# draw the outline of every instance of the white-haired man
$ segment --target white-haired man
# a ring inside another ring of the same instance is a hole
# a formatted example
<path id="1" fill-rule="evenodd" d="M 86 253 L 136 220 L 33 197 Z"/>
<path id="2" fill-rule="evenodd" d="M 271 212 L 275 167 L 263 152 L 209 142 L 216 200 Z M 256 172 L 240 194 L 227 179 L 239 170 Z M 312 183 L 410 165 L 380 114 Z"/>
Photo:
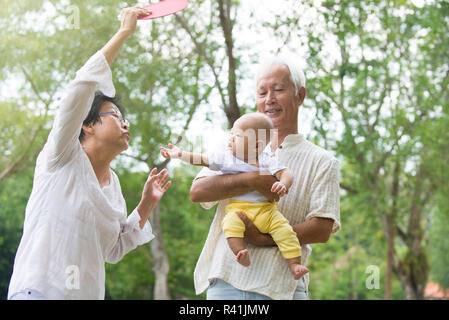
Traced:
<path id="1" fill-rule="evenodd" d="M 307 244 L 327 242 L 329 235 L 340 229 L 339 194 L 339 163 L 330 153 L 308 141 L 298 131 L 298 120 L 299 108 L 303 102 L 306 94 L 304 73 L 296 64 L 285 58 L 276 57 L 262 64 L 256 77 L 257 89 L 256 99 L 258 111 L 267 115 L 271 118 L 278 133 L 277 141 L 272 141 L 277 147 L 274 153 L 278 160 L 294 174 L 294 182 L 288 194 L 279 201 L 279 209 L 289 221 L 297 235 L 303 250 L 302 264 L 306 265 L 312 248 Z M 221 230 L 221 224 L 229 198 L 252 190 L 256 190 L 273 200 L 280 200 L 269 190 L 275 179 L 271 176 L 252 172 L 233 175 L 220 175 L 205 168 L 197 176 L 192 185 L 190 193 L 192 201 L 200 202 L 204 208 L 210 208 L 218 202 L 218 207 L 205 244 L 196 266 L 194 274 L 195 286 L 197 295 L 207 289 L 207 299 L 214 300 L 236 299 L 240 300 L 273 299 L 308 299 L 308 275 L 298 280 L 292 279 L 288 266 L 269 235 L 260 233 L 243 213 L 239 214 L 246 225 L 245 239 L 252 259 L 250 267 L 245 268 L 236 263 L 232 252 L 228 249 L 225 238 Z"/>

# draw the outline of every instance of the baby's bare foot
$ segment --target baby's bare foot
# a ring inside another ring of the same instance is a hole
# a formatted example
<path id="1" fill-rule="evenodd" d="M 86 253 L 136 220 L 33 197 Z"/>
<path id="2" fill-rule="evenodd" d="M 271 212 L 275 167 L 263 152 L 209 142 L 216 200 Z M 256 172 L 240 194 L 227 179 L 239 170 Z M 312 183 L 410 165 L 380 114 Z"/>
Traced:
<path id="1" fill-rule="evenodd" d="M 242 249 L 244 250 L 240 250 L 236 256 L 236 260 L 241 264 L 246 267 L 250 265 L 250 261 L 248 251 L 247 249 Z"/>
<path id="2" fill-rule="evenodd" d="M 303 276 L 307 273 L 309 272 L 308 268 L 299 264 L 296 264 L 291 266 L 291 271 L 293 275 L 295 280 L 297 280 Z"/>

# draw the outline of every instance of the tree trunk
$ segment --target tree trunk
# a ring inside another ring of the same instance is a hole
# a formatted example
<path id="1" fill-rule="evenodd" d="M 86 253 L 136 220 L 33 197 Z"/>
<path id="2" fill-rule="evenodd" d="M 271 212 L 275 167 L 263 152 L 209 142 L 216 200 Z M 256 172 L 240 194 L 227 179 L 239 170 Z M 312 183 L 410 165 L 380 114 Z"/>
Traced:
<path id="1" fill-rule="evenodd" d="M 392 201 L 392 208 L 382 216 L 383 229 L 388 246 L 387 260 L 386 283 L 385 299 L 391 299 L 391 290 L 392 270 L 396 274 L 402 286 L 407 300 L 419 300 L 424 299 L 424 291 L 428 276 L 429 270 L 427 259 L 422 243 L 424 231 L 421 222 L 422 213 L 425 205 L 428 201 L 431 193 L 429 188 L 424 189 L 423 174 L 422 168 L 419 169 L 416 182 L 409 213 L 409 222 L 406 234 L 395 221 L 398 214 L 399 178 L 401 170 L 399 161 L 396 159 L 393 175 L 393 179 L 392 188 L 390 194 Z M 407 247 L 407 253 L 401 260 L 395 250 L 394 241 L 397 233 Z"/>
<path id="2" fill-rule="evenodd" d="M 429 272 L 429 268 L 426 255 L 423 250 L 423 248 L 420 244 L 419 248 L 415 245 L 412 251 L 409 246 L 408 251 L 403 259 L 399 259 L 395 251 L 393 254 L 393 269 L 400 282 L 407 300 L 424 300 L 424 291 L 427 281 Z"/>
<path id="3" fill-rule="evenodd" d="M 155 300 L 170 300 L 170 296 L 168 286 L 167 278 L 169 271 L 169 262 L 164 243 L 162 235 L 162 230 L 160 220 L 160 209 L 158 204 L 153 211 L 150 218 L 153 231 L 155 238 L 151 242 L 151 249 L 152 255 L 154 259 L 154 263 L 153 270 L 155 274 L 154 297 Z"/>
<path id="4" fill-rule="evenodd" d="M 386 277 L 385 300 L 391 300 L 391 289 L 393 266 L 393 261 L 395 252 L 394 245 L 395 233 L 396 225 L 395 218 L 398 214 L 398 207 L 399 185 L 399 179 L 401 167 L 398 157 L 397 159 L 396 157 L 394 170 L 393 175 L 393 180 L 392 187 L 390 193 L 392 200 L 392 210 L 383 217 L 385 226 L 384 228 L 386 232 L 387 244 L 387 256 Z"/>
<path id="5" fill-rule="evenodd" d="M 424 175 L 423 165 L 421 165 L 416 175 L 415 189 L 412 196 L 407 233 L 404 239 L 409 250 L 398 266 L 395 271 L 400 280 L 406 296 L 407 300 L 424 299 L 424 291 L 429 272 L 429 268 L 426 254 L 422 245 L 424 233 L 423 227 L 421 222 L 422 218 L 422 214 L 425 209 L 425 205 L 428 203 L 431 193 L 431 187 L 426 185 Z"/>
<path id="6" fill-rule="evenodd" d="M 387 257 L 386 276 L 386 280 L 385 295 L 384 299 L 387 300 L 391 300 L 391 291 L 392 275 L 393 267 L 394 245 L 394 229 L 389 221 L 388 217 L 385 217 L 387 225 L 386 229 L 388 233 L 387 238 Z"/>
<path id="7" fill-rule="evenodd" d="M 407 272 L 407 269 L 414 266 L 405 265 L 401 261 L 401 266 L 398 271 L 395 267 L 394 269 L 396 274 L 399 280 L 404 291 L 405 296 L 407 300 L 424 300 L 424 291 L 425 283 L 416 285 L 415 280 L 412 275 Z"/>
<path id="8" fill-rule="evenodd" d="M 223 81 L 219 77 L 219 73 L 222 66 L 216 67 L 214 61 L 207 51 L 203 43 L 199 42 L 195 35 L 195 33 L 184 18 L 180 15 L 175 15 L 175 19 L 187 33 L 195 46 L 197 52 L 205 61 L 209 67 L 210 67 L 215 80 L 215 85 L 219 92 L 223 109 L 228 120 L 229 128 L 231 128 L 234 122 L 240 117 L 241 113 L 237 98 L 237 79 L 236 70 L 238 67 L 233 51 L 234 47 L 233 33 L 233 23 L 231 17 L 231 13 L 232 1 L 228 0 L 218 0 L 218 7 L 220 24 L 225 42 L 225 46 L 228 65 L 228 72 L 227 93 L 221 83 Z M 213 11 L 215 14 L 215 7 Z"/>
<path id="9" fill-rule="evenodd" d="M 395 231 L 397 228 L 387 215 L 382 217 L 384 231 L 388 245 L 387 268 L 387 285 L 385 295 L 385 299 L 391 299 L 391 272 L 389 268 L 392 267 L 392 270 L 399 280 L 404 291 L 407 300 L 420 300 L 424 299 L 424 291 L 428 277 L 429 269 L 426 255 L 421 244 L 413 243 L 413 247 L 408 246 L 408 251 L 403 259 L 399 259 L 394 247 L 394 241 Z M 410 235 L 401 234 L 402 237 L 410 237 Z"/>
<path id="10" fill-rule="evenodd" d="M 402 284 L 404 291 L 407 300 L 423 300 L 423 297 L 419 297 L 418 294 L 412 284 L 408 283 L 410 282 L 404 282 L 406 283 L 402 283 Z"/>
<path id="11" fill-rule="evenodd" d="M 228 105 L 223 107 L 229 124 L 231 128 L 234 123 L 240 116 L 240 109 L 238 105 L 237 98 L 237 90 L 236 67 L 236 62 L 235 58 L 233 54 L 233 43 L 232 28 L 233 30 L 232 20 L 230 14 L 231 6 L 231 1 L 227 0 L 225 4 L 223 0 L 218 0 L 220 22 L 225 40 L 226 49 L 226 53 L 228 58 L 228 84 L 227 88 L 228 94 Z"/>

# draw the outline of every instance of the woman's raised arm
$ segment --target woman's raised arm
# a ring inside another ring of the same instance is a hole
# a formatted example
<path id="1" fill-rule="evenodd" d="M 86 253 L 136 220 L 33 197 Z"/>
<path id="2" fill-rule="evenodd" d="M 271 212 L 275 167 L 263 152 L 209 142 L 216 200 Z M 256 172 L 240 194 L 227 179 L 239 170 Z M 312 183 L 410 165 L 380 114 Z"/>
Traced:
<path id="1" fill-rule="evenodd" d="M 120 15 L 121 22 L 121 26 L 117 32 L 106 44 L 101 50 L 105 57 L 109 65 L 111 65 L 123 45 L 130 36 L 135 33 L 137 24 L 137 19 L 140 17 L 149 15 L 149 11 L 141 7 L 131 7 L 123 9 Z"/>

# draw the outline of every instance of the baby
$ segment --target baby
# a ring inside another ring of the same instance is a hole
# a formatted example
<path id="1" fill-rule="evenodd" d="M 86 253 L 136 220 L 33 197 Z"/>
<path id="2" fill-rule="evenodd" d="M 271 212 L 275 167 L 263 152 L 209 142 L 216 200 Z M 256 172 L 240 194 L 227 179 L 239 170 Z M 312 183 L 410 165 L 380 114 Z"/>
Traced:
<path id="1" fill-rule="evenodd" d="M 270 118 L 261 113 L 248 113 L 236 120 L 231 131 L 228 148 L 222 152 L 203 154 L 187 152 L 169 143 L 169 149 L 161 147 L 161 154 L 166 158 L 176 158 L 194 165 L 205 166 L 212 170 L 220 171 L 224 174 L 234 174 L 245 172 L 258 171 L 262 174 L 267 172 L 275 176 L 279 180 L 272 185 L 271 191 L 276 193 L 281 197 L 287 193 L 293 182 L 293 177 L 286 167 L 281 165 L 277 160 L 264 150 L 270 139 L 270 132 L 273 128 L 273 124 Z M 256 190 L 231 198 L 226 208 L 226 214 L 223 220 L 222 227 L 230 248 L 236 256 L 236 260 L 243 266 L 250 266 L 249 254 L 244 242 L 245 225 L 236 213 L 243 212 L 256 226 L 263 233 L 269 233 L 279 248 L 283 256 L 286 260 L 295 280 L 301 277 L 308 272 L 307 268 L 301 265 L 301 248 L 296 234 L 285 217 L 278 210 L 275 202 L 271 202 Z"/>

